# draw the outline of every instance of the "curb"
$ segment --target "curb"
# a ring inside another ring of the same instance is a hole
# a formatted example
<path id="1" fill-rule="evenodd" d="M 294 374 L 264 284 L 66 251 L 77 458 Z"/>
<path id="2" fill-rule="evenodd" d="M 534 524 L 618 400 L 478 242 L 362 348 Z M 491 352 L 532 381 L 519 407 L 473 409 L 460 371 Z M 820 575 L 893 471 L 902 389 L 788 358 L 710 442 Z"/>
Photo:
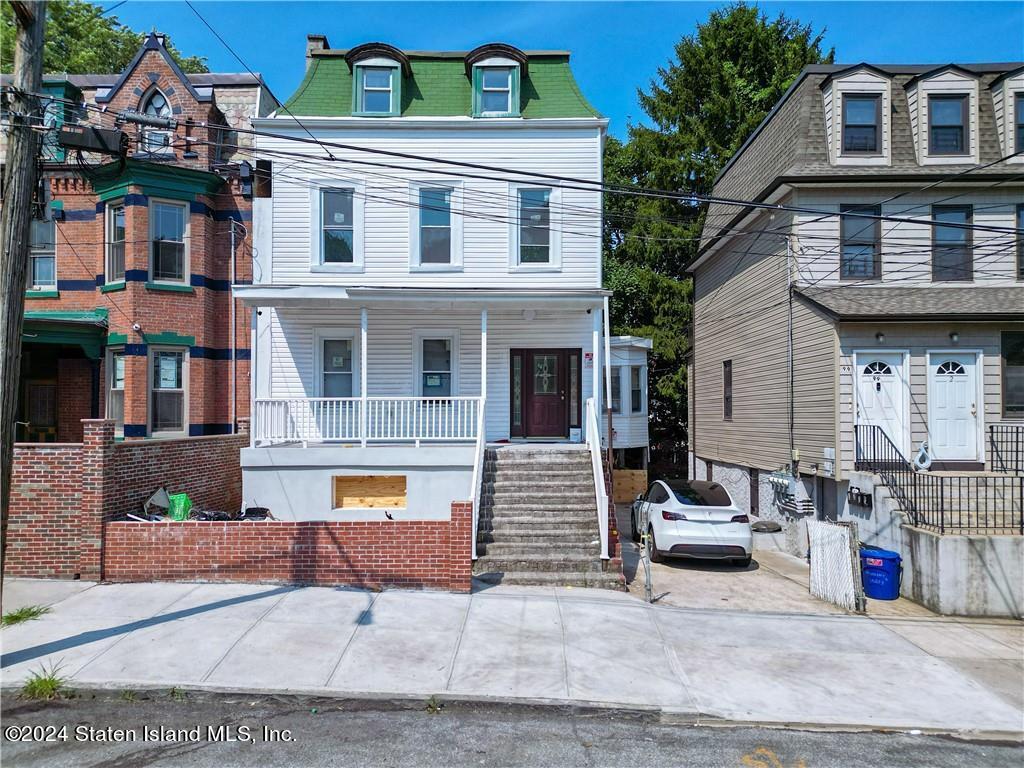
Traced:
<path id="1" fill-rule="evenodd" d="M 129 681 L 73 687 L 77 698 L 90 695 L 104 695 L 126 690 L 138 692 L 168 691 L 172 687 L 185 693 L 209 694 L 217 697 L 233 695 L 270 697 L 275 699 L 294 698 L 328 702 L 342 702 L 367 708 L 386 706 L 401 709 L 422 709 L 429 700 L 441 706 L 531 709 L 543 709 L 568 714 L 614 717 L 627 717 L 670 725 L 698 727 L 745 728 L 852 733 L 861 732 L 920 735 L 951 738 L 961 741 L 1018 745 L 1024 742 L 1024 731 L 957 729 L 884 724 L 817 721 L 747 720 L 723 717 L 705 711 L 618 702 L 605 702 L 581 700 L 442 693 L 399 694 L 393 693 L 332 691 L 321 689 L 272 689 L 211 684 L 179 685 L 145 683 L 135 684 Z M 21 687 L 4 683 L 0 690 L 5 696 L 17 694 Z"/>

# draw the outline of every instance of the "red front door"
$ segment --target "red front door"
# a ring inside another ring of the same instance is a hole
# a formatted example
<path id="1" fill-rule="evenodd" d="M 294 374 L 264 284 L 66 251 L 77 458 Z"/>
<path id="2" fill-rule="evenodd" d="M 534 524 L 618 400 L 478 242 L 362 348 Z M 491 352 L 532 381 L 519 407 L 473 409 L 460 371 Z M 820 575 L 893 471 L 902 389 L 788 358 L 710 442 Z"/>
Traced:
<path id="1" fill-rule="evenodd" d="M 524 358 L 525 426 L 525 432 L 527 437 L 568 437 L 566 379 L 567 359 L 566 350 L 526 350 Z"/>

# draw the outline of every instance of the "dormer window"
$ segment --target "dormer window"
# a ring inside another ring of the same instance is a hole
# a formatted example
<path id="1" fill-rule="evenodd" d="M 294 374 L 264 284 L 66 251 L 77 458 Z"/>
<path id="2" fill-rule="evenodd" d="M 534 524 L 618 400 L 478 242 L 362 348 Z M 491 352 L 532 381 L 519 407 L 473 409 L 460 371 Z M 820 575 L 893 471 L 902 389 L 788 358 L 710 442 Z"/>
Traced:
<path id="1" fill-rule="evenodd" d="M 1014 97 L 1015 107 L 1015 141 L 1014 152 L 1024 152 L 1024 92 L 1017 92 Z"/>
<path id="2" fill-rule="evenodd" d="M 968 139 L 968 94 L 942 95 L 931 94 L 928 100 L 928 127 L 929 155 L 965 155 L 970 154 Z"/>
<path id="3" fill-rule="evenodd" d="M 480 72 L 480 111 L 481 115 L 509 114 L 512 110 L 511 106 L 512 86 L 512 67 L 481 67 Z"/>
<path id="4" fill-rule="evenodd" d="M 152 153 L 166 153 L 171 152 L 172 133 L 167 130 L 161 130 L 145 129 L 142 133 L 140 142 L 142 151 Z M 170 119 L 172 115 L 171 109 L 164 95 L 158 90 L 154 90 L 143 104 L 142 113 L 147 116 L 162 119 Z"/>
<path id="5" fill-rule="evenodd" d="M 381 114 L 388 115 L 396 113 L 395 104 L 395 90 L 394 86 L 397 73 L 397 67 L 362 66 L 357 68 L 360 75 L 359 80 L 359 97 L 358 112 L 364 114 Z"/>
<path id="6" fill-rule="evenodd" d="M 882 94 L 844 94 L 843 99 L 842 124 L 842 154 L 876 154 L 881 152 L 880 134 Z"/>

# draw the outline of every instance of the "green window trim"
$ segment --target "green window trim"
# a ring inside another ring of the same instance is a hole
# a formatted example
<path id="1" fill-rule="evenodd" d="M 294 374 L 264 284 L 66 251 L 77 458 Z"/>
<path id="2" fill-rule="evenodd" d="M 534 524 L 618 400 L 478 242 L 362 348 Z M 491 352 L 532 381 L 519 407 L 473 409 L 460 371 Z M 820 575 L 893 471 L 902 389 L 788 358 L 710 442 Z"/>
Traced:
<path id="1" fill-rule="evenodd" d="M 55 289 L 51 290 L 27 290 L 25 293 L 26 300 L 39 299 L 59 298 L 59 291 Z"/>
<path id="2" fill-rule="evenodd" d="M 190 285 L 153 282 L 146 282 L 145 286 L 146 290 L 189 293 L 194 293 L 194 288 Z"/>
<path id="3" fill-rule="evenodd" d="M 107 346 L 113 346 L 126 344 L 128 340 L 127 334 L 125 333 L 109 332 L 107 338 Z"/>
<path id="4" fill-rule="evenodd" d="M 167 331 L 156 333 L 142 333 L 144 342 L 148 345 L 156 345 L 177 346 L 194 347 L 196 344 L 194 336 L 183 335 L 172 331 Z"/>
<path id="5" fill-rule="evenodd" d="M 473 66 L 472 117 L 477 118 L 497 118 L 520 117 L 522 107 L 521 103 L 520 72 L 520 66 L 507 66 L 497 68 L 511 68 L 510 101 L 514 111 L 503 113 L 483 113 L 482 108 L 482 96 L 483 88 L 482 71 L 490 67 L 482 66 Z"/>
<path id="6" fill-rule="evenodd" d="M 102 285 L 100 289 L 101 293 L 107 293 L 125 290 L 126 288 L 126 284 L 124 280 L 119 281 Z"/>
<path id="7" fill-rule="evenodd" d="M 352 115 L 359 117 L 395 117 L 401 115 L 402 97 L 402 82 L 403 78 L 401 67 L 396 64 L 392 66 L 384 65 L 361 65 L 357 63 L 354 67 L 354 73 L 355 87 L 353 88 Z M 367 66 L 376 69 L 391 69 L 391 109 L 387 112 L 367 112 L 360 109 L 363 100 L 364 78 L 364 71 Z"/>

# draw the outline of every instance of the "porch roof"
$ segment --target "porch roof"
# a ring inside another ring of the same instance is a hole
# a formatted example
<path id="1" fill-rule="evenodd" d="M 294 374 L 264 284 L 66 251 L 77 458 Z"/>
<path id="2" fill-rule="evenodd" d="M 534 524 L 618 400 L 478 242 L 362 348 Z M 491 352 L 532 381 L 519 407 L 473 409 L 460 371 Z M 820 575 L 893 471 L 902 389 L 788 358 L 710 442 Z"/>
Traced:
<path id="1" fill-rule="evenodd" d="M 515 309 L 529 308 L 572 307 L 584 309 L 602 305 L 604 298 L 611 295 L 611 291 L 597 288 L 565 289 L 540 288 L 511 290 L 500 288 L 412 287 L 340 286 L 263 284 L 259 285 L 234 285 L 232 289 L 235 297 L 249 307 L 304 307 L 311 308 L 337 306 L 339 302 L 351 302 L 365 305 L 403 303 L 403 306 L 421 305 L 436 309 L 473 309 L 505 304 L 514 305 Z"/>
<path id="2" fill-rule="evenodd" d="M 939 321 L 952 318 L 982 320 L 1024 320 L 1024 286 L 985 286 L 969 284 L 961 286 L 877 286 L 797 287 L 796 294 L 839 320 L 930 320 Z"/>

